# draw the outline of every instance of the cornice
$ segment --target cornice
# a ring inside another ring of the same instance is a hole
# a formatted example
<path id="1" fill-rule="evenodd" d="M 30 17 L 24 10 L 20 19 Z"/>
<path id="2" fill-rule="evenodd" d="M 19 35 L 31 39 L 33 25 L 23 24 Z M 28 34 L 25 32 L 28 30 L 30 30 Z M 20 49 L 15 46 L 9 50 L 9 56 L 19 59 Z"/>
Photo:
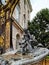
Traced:
<path id="1" fill-rule="evenodd" d="M 24 32 L 23 28 L 21 26 L 15 19 L 15 18 L 12 17 L 13 22 L 16 26 L 18 28 L 22 31 L 20 32 Z"/>

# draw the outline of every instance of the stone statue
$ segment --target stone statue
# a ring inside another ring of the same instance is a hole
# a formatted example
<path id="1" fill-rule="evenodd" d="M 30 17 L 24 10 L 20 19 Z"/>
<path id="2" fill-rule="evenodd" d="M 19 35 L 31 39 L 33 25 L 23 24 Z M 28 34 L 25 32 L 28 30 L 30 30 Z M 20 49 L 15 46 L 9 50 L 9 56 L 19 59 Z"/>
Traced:
<path id="1" fill-rule="evenodd" d="M 23 55 L 27 53 L 32 52 L 33 49 L 31 45 L 31 40 L 30 42 L 31 38 L 30 36 L 31 36 L 28 30 L 27 32 L 25 29 L 24 33 L 25 32 L 22 38 L 21 45 L 22 49 L 22 53 Z"/>

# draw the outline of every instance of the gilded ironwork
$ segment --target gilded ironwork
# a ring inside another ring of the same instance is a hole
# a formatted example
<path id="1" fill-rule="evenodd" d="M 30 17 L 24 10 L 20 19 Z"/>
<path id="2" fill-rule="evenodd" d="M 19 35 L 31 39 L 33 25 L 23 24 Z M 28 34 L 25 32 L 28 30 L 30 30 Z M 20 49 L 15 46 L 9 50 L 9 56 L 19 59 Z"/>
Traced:
<path id="1" fill-rule="evenodd" d="M 10 24 L 7 24 L 7 20 L 11 18 L 12 14 L 13 13 L 14 9 L 18 2 L 19 2 L 19 0 L 0 0 L 0 47 L 4 48 L 5 46 L 9 46 L 10 43 L 10 27 L 9 28 Z M 8 35 L 7 35 L 9 33 L 9 37 L 8 37 Z M 7 44 L 6 44 L 7 41 Z M 7 33 L 7 32 L 9 32 Z M 4 2 L 3 1 L 4 1 Z M 8 22 L 9 23 L 9 22 Z M 7 37 L 6 36 L 7 36 Z M 5 38 L 6 37 L 6 38 Z M 9 39 L 8 38 L 9 38 Z M 5 40 L 6 39 L 6 40 Z M 8 39 L 8 40 L 7 39 Z M 5 45 L 6 44 L 6 45 Z"/>
<path id="2" fill-rule="evenodd" d="M 12 13 L 15 7 L 19 1 L 20 0 L 9 0 L 5 1 L 7 2 L 5 6 L 2 2 L 2 0 L 0 0 L 0 13 L 1 15 L 5 13 L 3 12 L 2 14 L 2 9 L 3 11 L 7 11 L 7 9 L 10 9 L 11 11 L 11 16 L 12 14 Z"/>
<path id="3" fill-rule="evenodd" d="M 3 47 L 4 45 L 4 39 L 5 35 L 4 37 L 5 33 L 5 16 L 3 17 L 0 16 L 0 47 Z"/>

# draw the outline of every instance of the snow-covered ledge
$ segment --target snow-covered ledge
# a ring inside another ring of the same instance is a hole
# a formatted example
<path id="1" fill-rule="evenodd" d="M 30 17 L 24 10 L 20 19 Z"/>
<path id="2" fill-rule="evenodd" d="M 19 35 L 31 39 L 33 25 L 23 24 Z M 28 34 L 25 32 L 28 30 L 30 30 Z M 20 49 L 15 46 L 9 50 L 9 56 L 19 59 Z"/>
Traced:
<path id="1" fill-rule="evenodd" d="M 41 49 L 39 49 L 38 51 L 36 50 L 34 53 L 34 57 L 32 57 L 32 59 L 26 58 L 26 59 L 22 59 L 17 61 L 12 61 L 11 65 L 23 65 L 23 64 L 25 65 L 25 64 L 31 64 L 31 63 L 33 64 L 36 63 L 42 60 L 43 59 L 49 54 L 49 50 L 45 48 L 41 48 Z M 40 51 L 40 53 L 38 53 Z M 37 52 L 36 51 L 37 51 Z M 37 55 L 37 56 L 36 56 Z"/>

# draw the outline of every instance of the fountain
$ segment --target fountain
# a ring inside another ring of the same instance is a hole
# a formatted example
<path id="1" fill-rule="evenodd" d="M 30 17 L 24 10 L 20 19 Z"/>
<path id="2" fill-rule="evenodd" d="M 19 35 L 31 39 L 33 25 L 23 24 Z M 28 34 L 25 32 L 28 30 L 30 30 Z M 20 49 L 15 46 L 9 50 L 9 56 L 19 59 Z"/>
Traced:
<path id="1" fill-rule="evenodd" d="M 32 47 L 32 45 L 31 44 L 33 44 L 33 39 L 32 36 L 30 35 L 29 31 L 25 30 L 25 33 L 24 33 L 22 38 L 21 41 L 19 41 L 20 49 L 18 51 L 15 51 L 13 52 L 12 50 L 11 53 L 8 54 L 8 55 L 12 53 L 12 57 L 10 58 L 10 60 L 1 60 L 0 62 L 2 62 L 2 64 L 1 65 L 23 65 L 24 64 L 24 65 L 28 65 L 29 64 L 31 65 L 31 64 L 34 64 L 35 63 L 35 65 L 36 65 L 36 63 L 37 63 L 43 60 L 42 59 L 48 55 L 49 52 L 49 50 L 45 48 L 36 48 L 36 49 L 34 49 L 34 46 Z M 20 54 L 22 56 L 21 57 L 18 55 L 18 57 L 16 57 L 17 56 L 17 54 Z M 15 57 L 13 57 L 13 55 L 15 55 Z M 7 54 L 5 54 L 6 56 Z M 25 55 L 26 57 L 24 57 Z M 18 53 L 18 52 L 20 52 Z M 34 50 L 34 51 L 33 51 Z M 28 55 L 29 55 L 29 56 Z M 28 57 L 27 56 L 28 56 Z"/>
<path id="2" fill-rule="evenodd" d="M 22 41 L 21 40 L 20 44 L 22 48 L 22 54 L 25 55 L 25 54 L 30 52 L 31 53 L 33 49 L 31 45 L 32 42 L 33 44 L 33 41 L 31 37 L 30 32 L 27 30 L 23 31 L 26 33 L 23 34 Z"/>

